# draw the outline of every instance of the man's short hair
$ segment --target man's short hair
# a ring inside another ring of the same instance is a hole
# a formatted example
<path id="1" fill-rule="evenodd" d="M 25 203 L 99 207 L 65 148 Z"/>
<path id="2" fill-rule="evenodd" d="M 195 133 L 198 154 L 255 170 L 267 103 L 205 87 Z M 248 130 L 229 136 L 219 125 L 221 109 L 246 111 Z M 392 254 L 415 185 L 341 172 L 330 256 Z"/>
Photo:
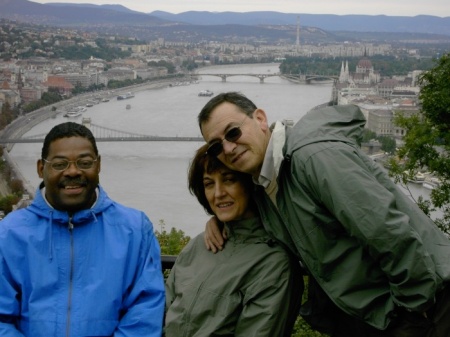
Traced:
<path id="1" fill-rule="evenodd" d="M 42 159 L 46 159 L 48 155 L 50 145 L 53 141 L 64 138 L 77 137 L 82 137 L 87 139 L 91 143 L 93 148 L 96 155 L 98 155 L 98 151 L 95 138 L 90 130 L 84 125 L 72 122 L 66 122 L 60 124 L 53 127 L 45 137 L 42 149 L 41 156 Z"/>
<path id="2" fill-rule="evenodd" d="M 244 95 L 238 92 L 227 92 L 219 94 L 208 101 L 201 111 L 198 116 L 198 122 L 200 129 L 203 123 L 208 121 L 213 110 L 218 106 L 223 103 L 227 102 L 235 105 L 244 113 L 251 118 L 253 113 L 258 107 L 249 99 Z"/>
<path id="3" fill-rule="evenodd" d="M 206 144 L 198 149 L 190 165 L 188 176 L 188 186 L 191 194 L 195 196 L 199 202 L 204 208 L 209 215 L 215 215 L 210 206 L 205 193 L 205 189 L 203 181 L 204 172 L 213 173 L 218 171 L 221 169 L 226 167 L 218 158 L 207 154 L 208 144 Z M 237 179 L 244 185 L 247 192 L 250 193 L 252 189 L 253 185 L 252 177 L 248 174 L 240 172 L 234 171 Z"/>

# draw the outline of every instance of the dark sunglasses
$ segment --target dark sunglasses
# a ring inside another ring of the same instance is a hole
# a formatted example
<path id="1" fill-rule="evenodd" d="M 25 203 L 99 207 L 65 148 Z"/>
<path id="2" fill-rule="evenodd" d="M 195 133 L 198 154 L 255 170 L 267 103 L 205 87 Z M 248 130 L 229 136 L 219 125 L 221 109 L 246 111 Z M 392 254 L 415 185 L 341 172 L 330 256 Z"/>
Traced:
<path id="1" fill-rule="evenodd" d="M 217 140 L 212 142 L 209 146 L 207 150 L 207 154 L 211 156 L 216 157 L 222 153 L 223 149 L 223 141 L 226 140 L 229 142 L 235 142 L 242 136 L 242 132 L 241 128 L 247 116 L 248 115 L 246 115 L 240 125 L 230 128 L 225 134 L 224 138 L 221 140 Z"/>

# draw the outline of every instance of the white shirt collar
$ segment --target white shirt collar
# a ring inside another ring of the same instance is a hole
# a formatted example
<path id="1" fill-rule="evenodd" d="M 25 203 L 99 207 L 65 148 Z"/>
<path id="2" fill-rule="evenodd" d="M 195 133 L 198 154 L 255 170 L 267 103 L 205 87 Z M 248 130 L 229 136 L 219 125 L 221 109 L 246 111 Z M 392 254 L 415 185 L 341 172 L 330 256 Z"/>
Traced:
<path id="1" fill-rule="evenodd" d="M 265 154 L 264 158 L 263 163 L 259 177 L 254 182 L 265 187 L 265 188 L 269 185 L 271 180 L 278 175 L 281 164 L 283 159 L 283 155 L 282 151 L 284 146 L 285 140 L 285 126 L 279 121 L 277 121 L 271 135 Z"/>
<path id="2" fill-rule="evenodd" d="M 257 179 L 254 179 L 254 183 L 263 186 L 266 192 L 274 203 L 276 206 L 276 193 L 278 188 L 276 179 L 283 159 L 283 155 L 282 151 L 285 143 L 285 127 L 282 122 L 277 121 L 271 135 L 265 154 L 260 174 Z"/>

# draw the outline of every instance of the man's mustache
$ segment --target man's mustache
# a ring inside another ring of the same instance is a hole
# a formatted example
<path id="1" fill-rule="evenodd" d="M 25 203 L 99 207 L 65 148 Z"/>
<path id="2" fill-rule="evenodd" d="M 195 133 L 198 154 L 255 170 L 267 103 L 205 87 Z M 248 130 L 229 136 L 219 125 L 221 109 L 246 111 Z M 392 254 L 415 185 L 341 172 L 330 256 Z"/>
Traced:
<path id="1" fill-rule="evenodd" d="M 87 184 L 87 182 L 83 179 L 65 179 L 58 184 L 59 187 L 64 188 L 68 186 L 86 186 Z"/>

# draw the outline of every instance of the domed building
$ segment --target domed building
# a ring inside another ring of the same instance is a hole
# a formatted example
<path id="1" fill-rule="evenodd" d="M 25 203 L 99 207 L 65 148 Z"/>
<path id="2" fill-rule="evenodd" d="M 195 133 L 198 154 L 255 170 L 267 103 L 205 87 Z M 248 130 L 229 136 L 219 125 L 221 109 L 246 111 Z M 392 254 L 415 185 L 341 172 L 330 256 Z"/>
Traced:
<path id="1" fill-rule="evenodd" d="M 374 68 L 371 62 L 367 57 L 363 57 L 358 63 L 356 67 L 356 71 L 353 78 L 354 82 L 357 83 L 374 84 L 379 82 L 380 78 L 380 77 L 379 73 L 374 71 Z"/>
<path id="2" fill-rule="evenodd" d="M 374 70 L 374 68 L 369 58 L 365 56 L 358 62 L 356 67 L 355 72 L 351 73 L 348 66 L 348 61 L 342 63 L 340 75 L 339 82 L 343 83 L 358 84 L 375 84 L 380 82 L 380 74 Z"/>

